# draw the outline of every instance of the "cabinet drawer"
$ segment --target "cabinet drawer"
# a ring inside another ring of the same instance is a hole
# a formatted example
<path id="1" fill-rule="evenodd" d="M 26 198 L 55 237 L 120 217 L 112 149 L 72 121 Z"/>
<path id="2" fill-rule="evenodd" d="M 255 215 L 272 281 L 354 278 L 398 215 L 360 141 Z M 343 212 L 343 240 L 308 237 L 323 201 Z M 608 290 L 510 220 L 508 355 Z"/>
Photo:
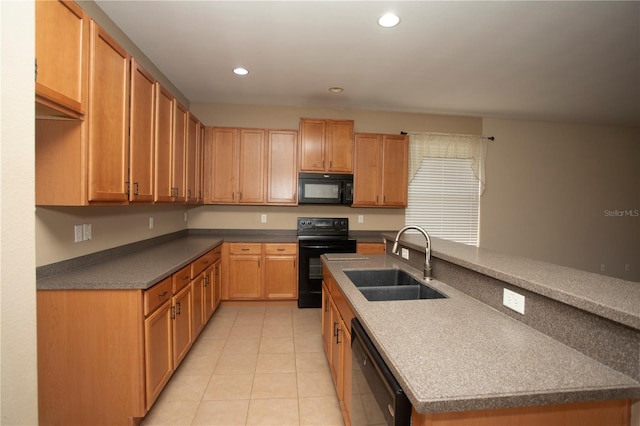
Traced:
<path id="1" fill-rule="evenodd" d="M 173 294 L 175 294 L 191 282 L 191 263 L 172 275 L 173 289 Z"/>
<path id="2" fill-rule="evenodd" d="M 168 277 L 159 283 L 144 291 L 144 315 L 147 316 L 172 297 L 172 278 Z"/>
<path id="3" fill-rule="evenodd" d="M 293 244 L 279 244 L 269 243 L 265 245 L 265 254 L 270 255 L 293 255 L 297 254 L 297 244 L 291 243 Z"/>
<path id="4" fill-rule="evenodd" d="M 229 250 L 230 254 L 262 254 L 262 243 L 229 243 Z"/>
<path id="5" fill-rule="evenodd" d="M 214 255 L 213 251 L 211 251 L 196 260 L 191 264 L 191 278 L 194 279 L 203 271 L 209 266 L 213 264 L 214 260 Z"/>

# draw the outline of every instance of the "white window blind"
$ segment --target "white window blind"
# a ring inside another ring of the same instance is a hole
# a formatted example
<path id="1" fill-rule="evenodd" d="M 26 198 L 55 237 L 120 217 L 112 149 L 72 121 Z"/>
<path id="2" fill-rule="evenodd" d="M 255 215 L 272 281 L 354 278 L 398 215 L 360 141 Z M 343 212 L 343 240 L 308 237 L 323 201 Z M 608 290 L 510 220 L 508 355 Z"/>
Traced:
<path id="1" fill-rule="evenodd" d="M 479 204 L 480 182 L 474 175 L 471 165 L 472 159 L 438 158 L 423 158 L 422 163 L 414 178 L 409 184 L 408 201 L 408 206 L 405 212 L 405 224 L 410 225 L 418 225 L 424 228 L 432 236 L 467 244 L 477 246 L 479 233 Z"/>

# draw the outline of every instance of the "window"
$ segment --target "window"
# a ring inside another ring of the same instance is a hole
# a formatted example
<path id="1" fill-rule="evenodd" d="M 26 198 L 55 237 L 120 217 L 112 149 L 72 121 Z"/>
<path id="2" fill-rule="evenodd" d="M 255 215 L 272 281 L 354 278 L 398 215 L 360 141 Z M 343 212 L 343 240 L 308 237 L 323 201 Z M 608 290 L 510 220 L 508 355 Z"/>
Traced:
<path id="1" fill-rule="evenodd" d="M 467 244 L 477 246 L 479 239 L 479 212 L 480 182 L 476 177 L 472 169 L 472 159 L 444 158 L 423 158 L 420 167 L 409 185 L 408 198 L 408 206 L 405 212 L 405 224 L 410 225 L 417 225 L 422 227 L 432 236 Z"/>

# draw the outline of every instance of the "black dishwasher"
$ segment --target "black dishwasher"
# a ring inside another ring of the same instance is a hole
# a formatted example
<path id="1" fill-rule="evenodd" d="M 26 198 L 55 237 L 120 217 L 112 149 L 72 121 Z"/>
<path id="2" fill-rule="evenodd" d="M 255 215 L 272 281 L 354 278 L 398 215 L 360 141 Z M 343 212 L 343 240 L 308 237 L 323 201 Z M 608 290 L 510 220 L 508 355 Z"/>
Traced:
<path id="1" fill-rule="evenodd" d="M 352 395 L 351 422 L 352 426 L 386 425 L 391 426 L 410 425 L 411 405 L 406 395 L 388 368 L 358 320 L 354 318 L 351 323 L 352 333 Z"/>

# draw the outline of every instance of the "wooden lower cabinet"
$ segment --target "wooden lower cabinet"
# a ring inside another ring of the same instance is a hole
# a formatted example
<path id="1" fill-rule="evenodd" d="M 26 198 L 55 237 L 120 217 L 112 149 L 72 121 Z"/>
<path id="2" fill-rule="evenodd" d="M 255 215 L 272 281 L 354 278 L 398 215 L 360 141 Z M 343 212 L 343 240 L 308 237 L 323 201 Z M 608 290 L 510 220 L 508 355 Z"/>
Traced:
<path id="1" fill-rule="evenodd" d="M 225 274 L 223 280 L 222 299 L 227 300 L 295 300 L 298 296 L 298 285 L 297 243 L 225 243 L 223 250 L 223 259 Z"/>
<path id="2" fill-rule="evenodd" d="M 385 254 L 386 250 L 384 243 L 357 243 L 357 253 L 366 254 Z"/>
<path id="3" fill-rule="evenodd" d="M 37 290 L 38 363 L 38 413 L 40 425 L 136 425 L 152 406 L 171 376 L 191 347 L 195 338 L 194 331 L 202 328 L 210 316 L 204 318 L 202 326 L 194 329 L 194 317 L 204 313 L 206 287 L 202 286 L 202 297 L 198 296 L 198 279 L 191 280 L 191 268 L 196 261 L 148 289 L 88 290 Z M 208 267 L 216 282 L 220 281 L 220 247 L 212 251 L 219 254 Z M 203 305 L 194 309 L 194 301 Z M 220 299 L 214 294 L 212 300 Z"/>
<path id="4" fill-rule="evenodd" d="M 346 426 L 350 424 L 352 379 L 351 344 L 351 320 L 354 315 L 332 277 L 326 270 L 323 274 L 324 278 L 322 289 L 322 338 L 325 351 L 341 408 Z"/>

